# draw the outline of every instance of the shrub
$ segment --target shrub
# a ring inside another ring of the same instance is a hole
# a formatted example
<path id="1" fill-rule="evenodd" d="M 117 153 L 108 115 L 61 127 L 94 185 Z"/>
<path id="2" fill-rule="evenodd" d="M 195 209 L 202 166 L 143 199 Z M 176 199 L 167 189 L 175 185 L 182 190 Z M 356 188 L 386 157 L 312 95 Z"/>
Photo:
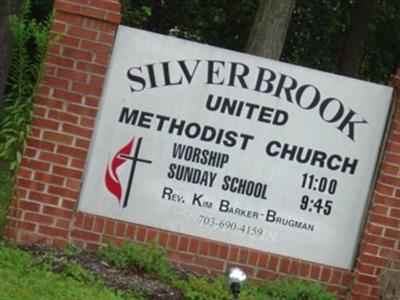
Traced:
<path id="1" fill-rule="evenodd" d="M 121 269 L 128 270 L 134 268 L 144 272 L 156 274 L 159 276 L 166 276 L 169 271 L 170 273 L 171 267 L 164 250 L 153 243 L 146 247 L 135 244 L 130 241 L 124 241 L 121 248 L 119 248 L 110 242 L 107 246 L 100 247 L 99 252 L 104 259 L 111 264 Z"/>
<path id="2" fill-rule="evenodd" d="M 42 22 L 28 18 L 31 10 L 31 0 L 24 0 L 22 4 L 21 14 L 10 16 L 10 26 L 14 44 L 12 52 L 12 57 L 9 76 L 7 84 L 7 90 L 4 101 L 4 118 L 0 124 L 0 160 L 6 161 L 9 165 L 10 170 L 14 171 L 19 164 L 26 145 L 26 140 L 30 130 L 29 124 L 31 119 L 32 111 L 32 103 L 33 97 L 44 68 L 43 61 L 49 42 L 50 27 L 52 20 L 52 16 Z"/>
<path id="3" fill-rule="evenodd" d="M 152 244 L 146 247 L 135 244 L 130 241 L 125 241 L 120 248 L 111 243 L 99 249 L 100 255 L 109 263 L 120 269 L 130 270 L 133 269 L 138 269 L 145 272 L 149 272 L 160 277 L 179 289 L 188 300 L 231 300 L 232 296 L 229 290 L 227 277 L 219 277 L 212 280 L 206 276 L 200 277 L 189 275 L 187 279 L 181 279 L 171 272 L 171 267 L 166 257 L 166 252 L 154 244 Z M 266 282 L 261 285 L 255 285 L 251 283 L 245 284 L 242 290 L 241 297 L 242 300 L 333 300 L 337 298 L 334 295 L 329 293 L 319 284 L 308 282 L 304 282 L 299 279 L 291 280 L 279 280 L 272 282 Z"/>

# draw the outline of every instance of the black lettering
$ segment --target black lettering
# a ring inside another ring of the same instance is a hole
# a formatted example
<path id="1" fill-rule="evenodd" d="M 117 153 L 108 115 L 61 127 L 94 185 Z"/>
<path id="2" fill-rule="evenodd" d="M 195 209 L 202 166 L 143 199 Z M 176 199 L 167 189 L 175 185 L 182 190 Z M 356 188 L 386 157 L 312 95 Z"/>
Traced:
<path id="1" fill-rule="evenodd" d="M 139 83 L 141 87 L 135 88 L 131 83 L 129 86 L 132 93 L 135 92 L 143 91 L 146 86 L 146 82 L 143 77 L 141 77 L 132 73 L 136 70 L 140 71 L 140 73 L 142 72 L 142 68 L 140 67 L 132 67 L 128 69 L 127 74 L 128 79 L 134 82 Z"/>
<path id="2" fill-rule="evenodd" d="M 196 123 L 192 122 L 194 123 L 190 123 L 186 126 L 185 131 L 186 136 L 190 138 L 195 138 L 199 136 L 200 134 L 201 128 L 200 124 Z M 192 130 L 193 129 L 195 130 Z"/>
<path id="3" fill-rule="evenodd" d="M 136 124 L 137 119 L 139 112 L 138 110 L 133 110 L 130 112 L 129 108 L 125 107 L 123 107 L 119 118 L 119 122 L 122 123 L 134 125 Z"/>
<path id="4" fill-rule="evenodd" d="M 318 104 L 320 100 L 320 94 L 319 90 L 315 87 L 311 85 L 302 85 L 297 91 L 295 97 L 297 103 L 300 108 L 307 109 L 307 110 L 315 108 Z M 304 92 L 310 88 L 314 91 L 314 95 L 311 100 L 309 104 L 302 103 Z"/>
<path id="5" fill-rule="evenodd" d="M 347 169 L 350 169 L 349 173 L 352 174 L 354 174 L 358 163 L 358 160 L 356 159 L 352 159 L 354 160 L 350 161 L 350 158 L 346 157 L 343 163 L 341 171 L 342 172 L 344 173 L 347 172 Z"/>
<path id="6" fill-rule="evenodd" d="M 277 212 L 273 210 L 268 210 L 266 216 L 266 221 L 269 222 L 275 222 L 276 218 L 276 216 Z"/>
<path id="7" fill-rule="evenodd" d="M 339 164 L 342 160 L 342 157 L 339 155 L 335 154 L 333 155 L 332 155 L 328 158 L 327 163 L 328 168 L 332 170 L 338 170 L 340 168 L 340 164 Z M 339 162 L 338 164 L 334 164 L 335 159 L 336 160 Z"/>
<path id="8" fill-rule="evenodd" d="M 227 212 L 229 209 L 230 202 L 227 200 L 221 200 L 220 202 L 219 211 L 223 212 Z"/>
<path id="9" fill-rule="evenodd" d="M 246 77 L 249 73 L 249 69 L 247 65 L 240 63 L 235 62 L 231 62 L 231 69 L 230 76 L 228 84 L 230 86 L 235 86 L 235 79 L 239 79 L 238 80 L 242 88 L 248 89 L 248 87 L 245 81 L 244 77 Z M 239 66 L 243 67 L 242 68 L 241 72 L 239 74 L 238 67 Z"/>
<path id="10" fill-rule="evenodd" d="M 288 154 L 289 156 L 289 158 L 288 159 L 292 161 L 294 158 L 296 154 L 297 148 L 298 148 L 297 145 L 293 145 L 291 146 L 288 144 L 284 144 L 284 145 L 282 149 L 280 158 L 285 159 Z"/>
<path id="11" fill-rule="evenodd" d="M 266 147 L 266 153 L 270 156 L 275 157 L 273 156 L 278 156 L 279 154 L 279 150 L 275 151 L 272 151 L 272 149 L 274 146 L 278 148 L 281 148 L 281 143 L 277 141 L 273 141 L 269 143 L 268 143 Z"/>
<path id="12" fill-rule="evenodd" d="M 172 195 L 171 197 L 173 191 L 172 189 L 168 187 L 164 187 L 163 191 L 162 198 L 163 199 L 167 198 L 167 200 L 171 200 Z"/>
<path id="13" fill-rule="evenodd" d="M 256 84 L 254 90 L 260 92 L 265 93 L 269 93 L 273 90 L 273 86 L 272 83 L 276 78 L 276 74 L 272 71 L 268 69 L 260 67 L 258 67 L 258 74 Z M 266 70 L 269 74 L 269 78 L 265 78 L 265 74 Z M 262 84 L 266 82 L 266 86 L 263 91 L 262 89 Z"/>
<path id="14" fill-rule="evenodd" d="M 170 119 L 170 117 L 162 115 L 156 115 L 155 118 L 159 121 L 156 129 L 159 131 L 161 131 L 163 128 L 165 121 L 171 120 Z"/>
<path id="15" fill-rule="evenodd" d="M 199 195 L 196 193 L 195 193 L 192 200 L 192 205 L 199 205 L 197 206 L 202 207 L 202 202 L 201 204 L 200 200 L 203 196 L 203 194 L 199 194 Z"/>
<path id="16" fill-rule="evenodd" d="M 228 147 L 232 147 L 236 145 L 237 141 L 236 139 L 238 135 L 236 132 L 232 131 L 227 131 L 225 134 L 225 138 L 223 142 L 224 145 Z"/>
<path id="17" fill-rule="evenodd" d="M 246 149 L 249 141 L 254 139 L 254 136 L 249 135 L 245 134 L 240 134 L 240 136 L 242 139 L 243 140 L 241 145 L 241 149 L 244 150 Z"/>
<path id="18" fill-rule="evenodd" d="M 337 128 L 338 129 L 343 132 L 344 132 L 347 127 L 347 135 L 350 139 L 354 141 L 355 127 L 356 124 L 364 124 L 368 123 L 365 119 L 359 120 L 352 120 L 352 118 L 357 114 L 352 110 L 350 108 L 350 112 L 346 115 L 341 123 Z"/>
<path id="19" fill-rule="evenodd" d="M 315 150 L 313 154 L 312 160 L 311 160 L 310 164 L 314 166 L 317 165 L 318 162 L 319 166 L 319 167 L 323 168 L 325 163 L 326 157 L 327 159 L 327 155 L 326 153 L 321 151 Z"/>
<path id="20" fill-rule="evenodd" d="M 285 125 L 287 123 L 289 116 L 287 112 L 282 110 L 277 110 L 272 121 L 272 124 L 279 126 Z"/>
<path id="21" fill-rule="evenodd" d="M 201 134 L 200 139 L 207 142 L 211 141 L 215 138 L 216 134 L 216 129 L 210 126 L 206 125 L 205 125 Z"/>
<path id="22" fill-rule="evenodd" d="M 177 130 L 176 134 L 180 136 L 180 134 L 181 136 L 186 122 L 183 120 L 180 121 L 174 118 L 173 118 L 170 125 L 168 133 L 171 134 L 173 134 L 174 130 Z"/>
<path id="23" fill-rule="evenodd" d="M 175 175 L 175 170 L 177 169 L 177 165 L 172 163 L 172 164 L 169 165 L 169 172 L 167 173 L 167 177 L 171 179 L 173 179 Z"/>
<path id="24" fill-rule="evenodd" d="M 151 128 L 151 122 L 154 115 L 153 113 L 145 112 L 141 112 L 141 113 L 138 124 L 137 125 L 141 127 L 148 128 L 148 129 Z"/>
<path id="25" fill-rule="evenodd" d="M 148 71 L 151 87 L 152 88 L 153 88 L 157 87 L 156 81 L 154 68 L 154 64 L 150 64 L 146 65 Z"/>
<path id="26" fill-rule="evenodd" d="M 283 89 L 284 91 L 286 96 L 286 100 L 292 103 L 293 102 L 292 98 L 291 91 L 295 90 L 297 86 L 297 81 L 293 78 L 289 76 L 282 74 L 281 75 L 280 80 L 279 80 L 277 88 L 274 94 L 275 97 L 281 98 L 281 93 Z M 286 81 L 287 82 L 290 84 L 287 86 L 285 86 Z"/>
<path id="27" fill-rule="evenodd" d="M 190 84 L 195 74 L 199 64 L 201 60 L 195 60 L 196 64 L 194 68 L 193 69 L 192 73 L 190 73 L 186 65 L 186 64 L 185 60 L 181 60 L 177 62 L 180 66 L 188 83 L 189 84 Z"/>
<path id="28" fill-rule="evenodd" d="M 213 106 L 212 104 L 214 97 L 214 95 L 210 94 L 209 95 L 206 102 L 206 108 L 211 111 L 216 111 L 221 105 L 222 97 L 220 96 L 217 97 L 215 102 Z"/>
<path id="29" fill-rule="evenodd" d="M 164 73 L 165 86 L 178 85 L 182 84 L 182 77 L 176 82 L 172 82 L 170 76 L 170 70 L 169 66 L 170 62 L 162 62 L 163 73 Z"/>
<path id="30" fill-rule="evenodd" d="M 246 117 L 247 119 L 251 119 L 253 114 L 254 110 L 259 108 L 260 107 L 259 105 L 250 103 L 246 103 L 246 108 L 247 106 L 248 110 Z"/>
<path id="31" fill-rule="evenodd" d="M 221 185 L 222 190 L 226 191 L 229 190 L 229 182 L 231 178 L 231 177 L 227 175 L 228 176 L 224 176 L 223 181 L 222 187 Z"/>
<path id="32" fill-rule="evenodd" d="M 224 83 L 224 79 L 218 82 L 214 82 L 214 75 L 218 76 L 216 77 L 220 76 L 220 69 L 215 69 L 215 64 L 219 64 L 223 66 L 223 67 L 225 66 L 225 62 L 223 61 L 218 61 L 208 60 L 208 66 L 207 81 L 206 83 L 208 84 L 221 85 Z"/>
<path id="33" fill-rule="evenodd" d="M 173 155 L 173 158 L 183 159 L 181 158 L 183 157 L 186 146 L 185 146 L 181 144 L 174 143 L 172 157 Z"/>
<path id="34" fill-rule="evenodd" d="M 342 117 L 344 113 L 344 109 L 343 105 L 338 99 L 332 98 L 331 98 L 324 99 L 319 108 L 320 115 L 323 120 L 329 123 L 333 123 L 337 121 Z M 330 118 L 326 116 L 326 113 L 325 113 L 329 104 L 335 102 L 339 104 L 339 105 L 335 114 L 333 114 Z"/>

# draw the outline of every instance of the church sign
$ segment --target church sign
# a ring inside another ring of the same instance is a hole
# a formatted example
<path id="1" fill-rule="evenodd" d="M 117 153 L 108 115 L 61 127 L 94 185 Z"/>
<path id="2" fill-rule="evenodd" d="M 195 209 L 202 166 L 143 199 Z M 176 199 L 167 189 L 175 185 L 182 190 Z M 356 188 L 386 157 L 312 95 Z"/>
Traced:
<path id="1" fill-rule="evenodd" d="M 391 90 L 387 87 L 174 38 L 120 26 L 116 39 L 101 104 L 78 210 L 90 213 L 181 233 L 243 246 L 347 269 L 352 267 L 353 261 L 374 175 L 390 104 Z"/>

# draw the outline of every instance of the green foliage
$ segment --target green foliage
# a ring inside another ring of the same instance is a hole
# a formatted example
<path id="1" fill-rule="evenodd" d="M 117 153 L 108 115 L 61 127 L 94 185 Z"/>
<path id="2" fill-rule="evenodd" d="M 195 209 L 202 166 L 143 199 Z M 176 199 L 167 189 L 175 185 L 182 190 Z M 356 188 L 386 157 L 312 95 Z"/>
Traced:
<path id="1" fill-rule="evenodd" d="M 152 11 L 151 7 L 147 6 L 144 5 L 137 8 L 135 6 L 135 8 L 131 6 L 130 0 L 121 0 L 122 10 L 122 24 L 128 24 L 135 27 L 139 28 L 143 28 L 148 21 L 149 18 L 151 17 Z"/>
<path id="2" fill-rule="evenodd" d="M 31 260 L 30 256 L 17 249 L 8 247 L 0 243 L 0 299 L 3 300 L 51 300 L 55 299 L 60 300 L 140 300 L 144 298 L 135 295 L 134 293 L 130 294 L 116 293 L 107 289 L 97 282 L 92 283 L 90 279 L 83 283 L 81 278 L 88 278 L 89 275 L 78 267 L 70 265 L 69 270 L 69 276 L 62 274 L 57 275 L 40 266 L 33 266 Z M 71 278 L 71 275 L 75 276 L 77 280 Z"/>
<path id="3" fill-rule="evenodd" d="M 55 275 L 50 272 L 51 266 L 51 260 L 55 261 L 55 257 L 47 256 L 38 263 L 28 255 L 14 248 L 9 248 L 0 243 L 0 278 L 6 278 L 0 282 L 0 300 L 2 295 L 12 295 L 11 299 L 38 299 L 38 295 L 43 296 L 43 300 L 52 299 L 49 295 L 53 295 L 55 299 L 96 299 L 100 299 L 142 300 L 146 298 L 137 291 L 124 292 L 120 291 L 111 292 L 104 288 L 104 282 L 93 274 L 74 262 L 68 261 L 63 264 L 64 271 L 60 275 Z M 131 242 L 125 242 L 120 249 L 112 244 L 102 248 L 100 252 L 103 258 L 111 264 L 122 269 L 129 270 L 133 268 L 139 268 L 144 271 L 150 270 L 152 274 L 162 278 L 180 290 L 187 300 L 228 300 L 232 298 L 228 285 L 227 277 L 219 277 L 213 280 L 205 276 L 201 277 L 189 275 L 187 279 L 179 278 L 172 272 L 164 252 L 154 245 L 147 247 L 135 245 Z M 302 281 L 297 278 L 289 282 L 281 280 L 273 282 L 266 282 L 260 286 L 249 283 L 245 283 L 241 293 L 241 300 L 334 300 L 335 296 L 326 292 L 321 285 Z M 43 294 L 39 294 L 41 287 L 45 290 Z M 15 286 L 15 290 L 11 290 L 11 286 Z M 80 297 L 76 298 L 76 292 Z"/>
<path id="4" fill-rule="evenodd" d="M 304 282 L 299 279 L 295 279 L 291 281 L 283 280 L 278 280 L 271 282 L 266 282 L 260 286 L 255 289 L 249 286 L 244 287 L 244 291 L 243 300 L 249 299 L 256 300 L 274 299 L 275 300 L 297 300 L 301 299 L 308 300 L 334 300 L 337 298 L 332 294 L 330 294 L 325 291 L 323 287 L 319 284 L 308 282 Z"/>
<path id="5" fill-rule="evenodd" d="M 153 244 L 147 247 L 137 245 L 130 241 L 125 241 L 120 249 L 112 243 L 99 249 L 100 255 L 109 263 L 120 269 L 127 270 L 136 268 L 146 272 L 150 272 L 158 277 L 167 281 L 181 291 L 187 300 L 230 300 L 232 297 L 228 287 L 228 281 L 226 277 L 219 277 L 213 280 L 205 276 L 201 277 L 190 275 L 185 280 L 177 277 L 172 271 L 163 250 Z M 321 285 L 296 279 L 289 282 L 285 281 L 266 282 L 262 285 L 245 284 L 241 294 L 241 300 L 296 300 L 300 299 L 305 300 L 334 300 L 335 296 L 326 292 Z"/>
<path id="6" fill-rule="evenodd" d="M 122 300 L 146 300 L 148 299 L 144 294 L 139 291 L 116 291 L 116 295 L 118 295 L 121 299 Z"/>
<path id="7" fill-rule="evenodd" d="M 180 1 L 168 0 L 162 1 L 140 0 L 123 0 L 123 18 L 124 24 L 164 34 L 169 34 L 183 38 L 202 42 L 218 46 L 236 50 L 240 50 L 244 47 L 256 8 L 257 4 L 257 0 L 238 0 L 234 1 L 226 0 L 184 0 Z"/>
<path id="8" fill-rule="evenodd" d="M 330 72 L 337 72 L 340 51 L 344 42 L 345 32 L 350 23 L 353 0 L 325 0 L 317 1 L 297 0 L 287 37 L 282 57 L 284 61 Z M 378 0 L 377 5 L 370 23 L 367 37 L 365 43 L 362 60 L 359 70 L 360 78 L 384 84 L 388 83 L 400 60 L 400 29 L 398 25 L 400 21 L 400 7 L 395 5 L 397 0 Z"/>
<path id="9" fill-rule="evenodd" d="M 181 290 L 187 300 L 231 300 L 232 296 L 228 288 L 228 282 L 226 278 L 222 277 L 218 277 L 216 280 L 212 281 L 206 276 L 198 277 L 193 276 L 189 276 L 188 280 L 178 280 L 173 282 L 176 287 Z"/>
<path id="10" fill-rule="evenodd" d="M 386 84 L 391 81 L 391 75 L 394 74 L 395 70 L 400 64 L 400 26 L 400 2 L 396 0 L 379 0 L 376 8 L 375 17 L 370 26 L 368 35 L 364 49 L 363 59 L 359 69 L 360 77 L 371 81 Z"/>
<path id="11" fill-rule="evenodd" d="M 0 239 L 1 241 L 3 235 L 4 227 L 6 221 L 6 217 L 8 212 L 8 208 L 12 198 L 12 190 L 13 182 L 11 174 L 7 165 L 0 162 Z"/>
<path id="12" fill-rule="evenodd" d="M 282 60 L 284 61 L 330 72 L 336 72 L 339 59 L 339 55 L 344 39 L 347 25 L 350 21 L 351 3 L 347 0 L 328 0 L 316 1 L 298 0 L 293 13 L 282 56 Z"/>
<path id="13" fill-rule="evenodd" d="M 168 34 L 225 48 L 241 51 L 245 46 L 257 7 L 258 0 L 184 0 L 180 1 L 168 0 L 159 1 L 145 0 L 123 0 L 123 16 L 124 24 L 164 34 Z M 350 23 L 351 11 L 354 0 L 323 0 L 317 1 L 297 0 L 287 35 L 281 60 L 291 63 L 334 73 L 337 72 L 340 52 L 343 44 L 346 30 Z M 370 24 L 369 33 L 366 40 L 363 57 L 359 70 L 360 78 L 386 84 L 400 62 L 400 29 L 398 25 L 400 21 L 400 7 L 398 0 L 378 0 L 378 4 Z"/>
<path id="14" fill-rule="evenodd" d="M 0 159 L 9 163 L 10 170 L 14 171 L 19 164 L 24 150 L 26 146 L 26 139 L 30 130 L 29 124 L 32 114 L 32 103 L 33 97 L 44 68 L 43 61 L 49 40 L 50 26 L 52 19 L 51 17 L 41 23 L 28 17 L 31 10 L 31 4 L 30 0 L 24 0 L 21 9 L 21 14 L 10 16 L 10 24 L 14 45 L 12 55 L 12 59 L 7 86 L 7 91 L 4 101 L 5 106 L 4 111 L 5 116 L 0 125 Z"/>
<path id="15" fill-rule="evenodd" d="M 337 298 L 332 294 L 327 293 L 321 285 L 314 283 L 304 282 L 299 279 L 295 279 L 290 282 L 286 280 L 268 281 L 260 285 L 256 285 L 249 283 L 244 284 L 244 286 L 241 292 L 241 299 L 244 300 L 305 300 L 333 300 Z M 228 288 L 228 279 L 221 277 L 217 278 L 215 281 L 211 281 L 206 277 L 199 277 L 190 276 L 187 281 L 179 281 L 174 284 L 184 293 L 186 299 L 193 300 L 230 300 L 232 296 Z"/>
<path id="16" fill-rule="evenodd" d="M 133 268 L 138 269 L 141 271 L 156 274 L 159 276 L 165 276 L 170 271 L 171 267 L 164 250 L 153 243 L 146 247 L 135 244 L 130 241 L 124 241 L 121 248 L 118 247 L 111 243 L 106 246 L 101 247 L 99 250 L 100 255 L 109 263 L 121 269 L 129 270 Z"/>
<path id="17" fill-rule="evenodd" d="M 81 249 L 71 245 L 69 245 L 63 249 L 63 254 L 67 256 L 68 258 L 72 258 L 78 256 L 76 255 L 82 254 L 84 250 Z"/>
<path id="18" fill-rule="evenodd" d="M 68 276 L 74 279 L 78 282 L 83 285 L 91 284 L 92 285 L 96 285 L 97 281 L 97 280 L 94 274 L 90 272 L 85 269 L 80 265 L 72 262 L 69 262 L 64 265 L 65 268 L 64 273 Z"/>

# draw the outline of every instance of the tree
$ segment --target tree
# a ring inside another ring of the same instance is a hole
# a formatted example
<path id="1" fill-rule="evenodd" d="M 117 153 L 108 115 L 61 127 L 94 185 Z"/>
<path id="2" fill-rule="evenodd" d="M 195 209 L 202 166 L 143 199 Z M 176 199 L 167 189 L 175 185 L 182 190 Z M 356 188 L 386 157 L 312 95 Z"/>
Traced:
<path id="1" fill-rule="evenodd" d="M 0 9 L 0 42 L 1 40 L 0 49 L 0 121 L 2 114 L 3 101 L 2 101 L 5 90 L 8 73 L 11 57 L 12 40 L 11 37 L 8 20 L 9 15 L 15 13 L 21 2 L 20 0 L 6 0 L 2 5 L 2 9 Z"/>
<path id="2" fill-rule="evenodd" d="M 295 0 L 282 0 L 278 1 L 274 0 L 260 0 L 259 6 L 257 12 L 245 49 L 245 52 L 256 55 L 278 60 L 281 56 L 285 41 L 293 9 L 295 5 Z"/>
<path id="3" fill-rule="evenodd" d="M 339 73 L 338 68 L 341 49 L 345 43 L 346 34 L 351 22 L 351 15 L 354 8 L 354 0 L 321 0 L 317 1 L 297 0 L 288 32 L 283 53 L 281 59 L 286 62 L 333 73 Z M 358 68 L 358 72 L 361 79 L 388 85 L 400 61 L 400 25 L 400 9 L 399 0 L 379 0 L 374 10 L 373 16 L 370 20 L 368 31 L 364 41 L 361 61 Z"/>
<path id="4" fill-rule="evenodd" d="M 121 0 L 123 16 L 123 24 L 164 34 L 172 34 L 180 38 L 188 39 L 224 48 L 240 51 L 244 48 L 256 10 L 258 0 L 182 0 L 178 1 L 174 0 L 153 1 L 149 0 Z"/>
<path id="5" fill-rule="evenodd" d="M 369 24 L 371 18 L 376 4 L 376 0 L 356 0 L 352 10 L 351 21 L 346 33 L 346 38 L 341 50 L 338 69 L 339 74 L 351 77 L 358 77 L 358 69 L 362 59 L 364 45 L 367 35 Z"/>

